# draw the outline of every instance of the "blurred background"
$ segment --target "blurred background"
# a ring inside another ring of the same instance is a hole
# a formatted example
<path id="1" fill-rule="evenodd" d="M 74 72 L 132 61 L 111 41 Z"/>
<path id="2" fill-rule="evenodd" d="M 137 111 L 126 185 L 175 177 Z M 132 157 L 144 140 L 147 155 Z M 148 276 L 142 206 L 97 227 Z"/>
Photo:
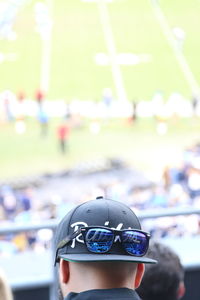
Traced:
<path id="1" fill-rule="evenodd" d="M 73 206 L 101 195 L 127 203 L 139 215 L 145 230 L 151 232 L 152 236 L 171 246 L 180 256 L 186 271 L 186 299 L 199 300 L 200 290 L 195 283 L 200 280 L 200 135 L 200 62 L 199 58 L 200 44 L 198 33 L 200 26 L 200 0 L 139 0 L 58 0 L 0 0 L 0 266 L 5 271 L 16 299 L 54 299 L 55 293 L 51 254 L 51 240 L 56 224 Z"/>

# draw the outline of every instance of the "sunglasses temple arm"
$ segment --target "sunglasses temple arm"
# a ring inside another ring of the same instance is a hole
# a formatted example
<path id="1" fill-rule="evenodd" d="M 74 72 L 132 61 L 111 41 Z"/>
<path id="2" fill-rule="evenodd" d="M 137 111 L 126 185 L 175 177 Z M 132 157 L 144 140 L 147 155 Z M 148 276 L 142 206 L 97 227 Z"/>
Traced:
<path id="1" fill-rule="evenodd" d="M 81 233 L 81 229 L 80 228 L 76 231 L 70 236 L 69 235 L 58 244 L 56 251 L 54 263 L 54 268 L 56 265 L 57 261 L 58 251 L 68 244 L 68 243 L 76 237 Z"/>
<path id="2" fill-rule="evenodd" d="M 56 266 L 57 260 L 58 250 L 61 248 L 57 248 L 56 251 L 54 262 L 54 268 Z"/>

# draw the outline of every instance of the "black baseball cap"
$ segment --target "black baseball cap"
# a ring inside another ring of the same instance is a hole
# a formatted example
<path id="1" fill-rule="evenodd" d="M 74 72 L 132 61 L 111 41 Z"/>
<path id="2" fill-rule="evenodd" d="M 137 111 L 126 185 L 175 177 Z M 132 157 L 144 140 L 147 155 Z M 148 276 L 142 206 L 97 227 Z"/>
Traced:
<path id="1" fill-rule="evenodd" d="M 69 212 L 67 214 L 58 225 L 55 234 L 54 238 L 55 254 L 59 243 L 67 237 L 71 235 L 81 227 L 94 226 L 102 226 L 119 230 L 124 229 L 134 229 L 141 230 L 140 222 L 135 214 L 128 206 L 121 202 L 103 198 L 101 196 L 93 200 L 84 203 L 77 206 Z M 80 262 L 103 261 L 120 261 L 142 263 L 157 263 L 157 261 L 146 256 L 138 257 L 130 255 L 124 252 L 120 244 L 116 242 L 108 253 L 98 254 L 89 252 L 81 236 L 78 236 L 71 241 L 57 252 L 57 258 L 61 258 L 68 261 Z"/>

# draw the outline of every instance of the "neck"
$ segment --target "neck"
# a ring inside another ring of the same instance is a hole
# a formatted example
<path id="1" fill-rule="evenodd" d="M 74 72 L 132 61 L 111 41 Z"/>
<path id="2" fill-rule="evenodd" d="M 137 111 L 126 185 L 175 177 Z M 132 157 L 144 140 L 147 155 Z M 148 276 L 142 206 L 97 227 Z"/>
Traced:
<path id="1" fill-rule="evenodd" d="M 66 294 L 70 292 L 74 292 L 79 293 L 87 290 L 98 289 L 102 289 L 123 288 L 127 288 L 134 289 L 135 275 L 133 272 L 131 276 L 125 276 L 124 272 L 116 271 L 113 275 L 113 271 L 112 269 L 90 268 L 89 269 L 87 265 L 87 270 L 81 269 L 80 268 L 76 269 L 76 264 L 74 269 L 73 266 L 70 271 L 70 277 L 67 285 L 65 286 L 66 290 L 63 294 Z"/>

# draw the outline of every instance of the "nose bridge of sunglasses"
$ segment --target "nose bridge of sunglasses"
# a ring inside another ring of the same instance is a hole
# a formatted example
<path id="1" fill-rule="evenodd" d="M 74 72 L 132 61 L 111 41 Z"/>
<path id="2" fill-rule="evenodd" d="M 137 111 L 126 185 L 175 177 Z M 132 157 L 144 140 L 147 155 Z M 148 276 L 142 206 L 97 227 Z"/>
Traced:
<path id="1" fill-rule="evenodd" d="M 118 242 L 116 241 L 121 242 L 121 238 L 119 234 L 116 234 L 114 239 L 114 243 Z"/>

